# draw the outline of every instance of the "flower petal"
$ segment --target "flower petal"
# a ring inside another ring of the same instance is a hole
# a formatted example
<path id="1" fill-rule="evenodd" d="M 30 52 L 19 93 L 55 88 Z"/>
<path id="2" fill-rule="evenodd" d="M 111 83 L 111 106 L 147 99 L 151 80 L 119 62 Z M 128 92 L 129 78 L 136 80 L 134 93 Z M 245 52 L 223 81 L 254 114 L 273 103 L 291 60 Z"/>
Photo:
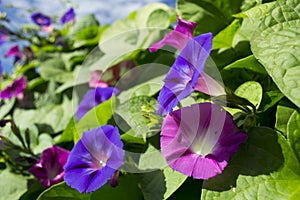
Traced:
<path id="1" fill-rule="evenodd" d="M 40 26 L 49 26 L 51 24 L 51 20 L 50 17 L 47 16 L 41 13 L 36 12 L 38 13 L 33 13 L 31 16 L 32 21 L 36 24 Z"/>
<path id="2" fill-rule="evenodd" d="M 64 24 L 68 22 L 70 22 L 74 21 L 75 15 L 74 9 L 72 8 L 71 8 L 62 16 L 61 21 L 61 23 Z"/>
<path id="3" fill-rule="evenodd" d="M 180 50 L 185 46 L 189 39 L 190 38 L 192 37 L 193 32 L 196 27 L 196 23 L 195 22 L 191 22 L 184 20 L 183 20 L 177 15 L 178 22 L 176 27 L 174 31 L 169 32 L 161 41 L 152 44 L 152 45 L 149 49 L 150 52 L 154 52 L 161 48 L 165 45 L 168 45 L 176 48 Z"/>

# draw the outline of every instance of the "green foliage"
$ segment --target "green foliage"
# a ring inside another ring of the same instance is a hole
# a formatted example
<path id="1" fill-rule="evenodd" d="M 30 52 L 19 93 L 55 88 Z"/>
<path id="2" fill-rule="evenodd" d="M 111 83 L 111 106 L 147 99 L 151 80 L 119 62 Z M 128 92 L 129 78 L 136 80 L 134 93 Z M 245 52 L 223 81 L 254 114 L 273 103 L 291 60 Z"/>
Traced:
<path id="1" fill-rule="evenodd" d="M 300 2 L 296 0 L 278 0 L 271 9 L 271 13 L 263 18 L 258 28 L 255 32 L 251 41 L 251 45 L 254 56 L 262 63 L 269 74 L 282 92 L 284 94 L 294 103 L 298 106 L 300 106 L 300 100 L 299 95 L 300 91 L 299 72 L 300 74 L 299 65 L 299 60 L 297 59 L 300 55 L 299 37 L 300 33 L 299 28 L 300 21 L 299 16 L 299 9 L 295 9 Z"/>
<path id="2" fill-rule="evenodd" d="M 271 129 L 262 127 L 258 127 L 250 130 L 248 134 L 249 138 L 247 142 L 231 160 L 229 165 L 226 168 L 221 175 L 204 182 L 202 195 L 202 199 L 277 199 L 295 199 L 296 195 L 295 191 L 299 190 L 300 184 L 299 178 L 300 174 L 300 166 L 294 153 L 285 138 Z"/>

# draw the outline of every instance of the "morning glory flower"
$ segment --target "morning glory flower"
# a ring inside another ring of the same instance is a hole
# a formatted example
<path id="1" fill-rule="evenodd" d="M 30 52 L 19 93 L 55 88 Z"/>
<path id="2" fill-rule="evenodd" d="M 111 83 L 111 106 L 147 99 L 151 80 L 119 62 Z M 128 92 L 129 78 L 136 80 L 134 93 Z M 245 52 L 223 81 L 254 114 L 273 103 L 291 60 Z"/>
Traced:
<path id="1" fill-rule="evenodd" d="M 26 87 L 26 84 L 25 77 L 23 76 L 18 79 L 16 79 L 13 83 L 2 90 L 0 92 L 0 98 L 3 99 L 10 99 L 14 97 L 18 97 L 16 98 L 21 99 L 23 98 L 23 92 Z"/>
<path id="2" fill-rule="evenodd" d="M 38 13 L 33 13 L 31 16 L 32 21 L 36 24 L 40 26 L 49 26 L 51 23 L 51 18 L 41 13 L 37 12 Z"/>
<path id="3" fill-rule="evenodd" d="M 192 38 L 193 32 L 196 27 L 196 22 L 192 22 L 184 20 L 183 20 L 177 15 L 178 22 L 176 28 L 165 36 L 162 40 L 153 44 L 152 45 L 149 49 L 150 52 L 154 52 L 156 51 L 165 45 L 169 45 L 174 47 L 180 50 L 182 49 L 190 38 Z"/>
<path id="4" fill-rule="evenodd" d="M 224 110 L 218 105 L 210 103 L 199 103 L 188 107 L 184 107 L 168 114 L 163 123 L 161 133 L 161 150 L 162 154 L 166 159 L 169 166 L 173 169 L 187 176 L 190 176 L 197 179 L 202 179 L 206 180 L 221 173 L 227 165 L 230 158 L 239 148 L 241 144 L 247 140 L 247 135 L 239 130 L 235 124 L 231 115 Z"/>
<path id="5" fill-rule="evenodd" d="M 5 57 L 8 57 L 15 56 L 15 58 L 14 62 L 18 62 L 19 60 L 27 58 L 26 57 L 26 56 L 23 52 L 22 53 L 19 49 L 18 45 L 15 45 L 13 46 L 6 52 Z"/>
<path id="6" fill-rule="evenodd" d="M 61 23 L 64 24 L 68 22 L 74 22 L 75 14 L 74 10 L 75 9 L 71 8 L 62 16 L 61 21 Z"/>
<path id="7" fill-rule="evenodd" d="M 103 88 L 108 87 L 108 84 L 102 81 L 101 78 L 101 77 L 103 74 L 101 70 L 95 70 L 97 71 L 93 71 L 92 70 L 91 75 L 89 82 L 89 87 L 94 88 L 100 87 Z"/>
<path id="8" fill-rule="evenodd" d="M 42 156 L 39 162 L 35 164 L 32 168 L 30 168 L 29 172 L 33 174 L 44 187 L 50 187 L 50 186 L 60 182 L 63 181 L 64 172 L 63 167 L 66 163 L 69 155 L 69 151 L 57 146 L 53 145 L 52 147 L 44 150 L 42 154 Z"/>
<path id="9" fill-rule="evenodd" d="M 173 109 L 177 105 L 179 101 L 188 96 L 193 92 L 197 83 L 199 77 L 204 69 L 204 65 L 210 53 L 212 46 L 212 33 L 207 33 L 198 36 L 189 40 L 185 47 L 182 50 L 169 71 L 164 80 L 165 84 L 160 92 L 158 99 L 159 104 L 157 114 L 165 115 Z"/>
<path id="10" fill-rule="evenodd" d="M 110 125 L 106 125 L 84 132 L 80 140 L 76 143 L 71 152 L 68 161 L 64 168 L 65 172 L 64 180 L 69 186 L 76 189 L 82 193 L 86 193 L 91 192 L 96 190 L 105 184 L 108 180 L 112 178 L 117 170 L 122 166 L 125 153 L 118 129 Z"/>
<path id="11" fill-rule="evenodd" d="M 85 95 L 80 103 L 77 111 L 76 114 L 75 113 L 77 119 L 79 120 L 90 110 L 101 103 L 109 99 L 113 94 L 117 94 L 119 92 L 113 87 L 109 87 L 101 88 L 100 87 L 93 89 L 89 89 Z"/>

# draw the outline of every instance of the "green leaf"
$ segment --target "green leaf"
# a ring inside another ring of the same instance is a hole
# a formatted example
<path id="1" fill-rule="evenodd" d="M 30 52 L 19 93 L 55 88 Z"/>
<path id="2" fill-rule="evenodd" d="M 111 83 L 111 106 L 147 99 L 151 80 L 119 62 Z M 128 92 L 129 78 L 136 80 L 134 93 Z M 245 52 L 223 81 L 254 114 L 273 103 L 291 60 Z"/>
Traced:
<path id="1" fill-rule="evenodd" d="M 50 200 L 48 199 L 55 200 L 90 200 L 90 198 L 91 194 L 82 194 L 76 190 L 68 186 L 67 186 L 65 182 L 64 182 L 54 185 L 46 190 L 42 193 L 41 193 L 37 199 L 38 200 Z"/>
<path id="2" fill-rule="evenodd" d="M 202 199 L 268 199 L 272 200 L 283 199 L 295 199 L 295 191 L 299 191 L 300 187 L 300 167 L 294 154 L 285 138 L 271 129 L 262 127 L 256 127 L 258 128 L 253 128 L 249 131 L 247 144 L 246 144 L 234 155 L 229 164 L 225 169 L 222 174 L 204 182 L 202 195 Z"/>
<path id="3" fill-rule="evenodd" d="M 12 99 L 6 100 L 5 99 L 3 103 L 0 107 L 0 119 L 3 119 L 10 111 L 13 107 L 15 103 L 15 100 L 17 99 L 13 98 Z"/>
<path id="4" fill-rule="evenodd" d="M 98 105 L 92 109 L 82 117 L 82 118 L 76 125 L 76 130 L 72 129 L 73 135 L 73 139 L 75 143 L 81 138 L 83 131 L 86 131 L 91 129 L 96 128 L 102 125 L 106 125 L 109 120 L 112 116 L 113 112 L 113 106 L 115 101 L 115 97 L 113 96 L 108 100 Z"/>
<path id="5" fill-rule="evenodd" d="M 267 74 L 266 70 L 264 68 L 257 60 L 253 55 L 251 55 L 249 56 L 241 59 L 234 62 L 227 66 L 222 69 L 223 71 L 227 70 L 231 70 L 238 69 L 236 70 L 242 69 L 246 69 L 250 71 L 262 74 Z"/>
<path id="6" fill-rule="evenodd" d="M 173 170 L 169 167 L 167 167 L 164 169 L 141 174 L 141 188 L 144 195 L 145 200 L 157 200 L 168 199 L 184 182 L 187 178 L 186 176 L 180 173 Z"/>
<path id="7" fill-rule="evenodd" d="M 292 108 L 281 105 L 278 105 L 277 108 L 276 115 L 276 119 L 275 128 L 280 131 L 285 135 L 287 136 L 287 125 L 290 118 L 290 117 L 295 110 Z"/>
<path id="8" fill-rule="evenodd" d="M 217 34 L 213 39 L 213 50 L 215 49 L 226 48 L 230 48 L 234 45 L 232 45 L 233 39 L 236 33 L 240 27 L 241 25 L 240 20 L 236 19 L 237 20 L 233 20 L 231 24 Z"/>
<path id="9" fill-rule="evenodd" d="M 40 64 L 40 73 L 42 78 L 46 80 L 50 80 L 55 81 L 61 83 L 65 82 L 73 78 L 72 73 L 73 72 L 67 72 L 65 64 L 61 57 L 57 57 L 55 58 L 49 59 L 45 61 Z"/>
<path id="10" fill-rule="evenodd" d="M 139 181 L 139 175 L 135 174 L 124 174 L 126 175 L 121 174 L 118 179 L 118 186 L 114 188 L 113 188 L 108 184 L 106 184 L 99 189 L 92 193 L 91 198 L 91 200 L 100 200 L 98 199 L 105 200 L 116 200 L 120 199 L 125 200 L 142 200 L 143 196 L 141 191 L 138 185 Z"/>
<path id="11" fill-rule="evenodd" d="M 27 110 L 21 109 L 15 109 L 13 116 L 14 120 L 16 121 L 18 125 L 25 126 L 29 124 L 36 124 L 40 126 L 40 127 L 49 133 L 56 133 L 62 131 L 67 125 L 69 121 L 73 114 L 70 112 L 73 109 L 71 100 L 70 100 L 66 97 L 64 97 L 62 104 L 50 104 L 45 106 L 38 109 L 31 109 Z"/>
<path id="12" fill-rule="evenodd" d="M 298 162 L 300 162 L 300 116 L 299 112 L 295 111 L 294 111 L 289 120 L 287 126 L 287 135 L 288 141 L 295 154 L 298 159 Z"/>
<path id="13" fill-rule="evenodd" d="M 299 80 L 300 72 L 300 62 L 298 58 L 300 57 L 300 46 L 299 42 L 300 38 L 300 12 L 298 8 L 299 2 L 298 0 L 278 0 L 272 9 L 270 14 L 263 18 L 251 41 L 251 48 L 255 57 L 262 63 L 269 74 L 282 92 L 284 94 L 294 103 L 299 107 L 300 105 L 300 78 Z"/>
<path id="14" fill-rule="evenodd" d="M 204 0 L 200 1 L 196 0 L 178 0 L 176 5 L 179 14 L 183 19 L 191 21 L 197 22 L 198 26 L 197 26 L 195 35 L 202 33 L 211 32 L 215 34 L 230 24 L 233 19 L 232 15 L 239 12 L 242 0 L 238 0 L 231 2 L 224 0 Z"/>
<path id="15" fill-rule="evenodd" d="M 79 19 L 72 28 L 68 35 L 72 37 L 77 37 L 77 34 L 81 34 L 80 32 L 85 30 L 90 28 L 88 27 L 99 26 L 99 23 L 96 18 L 95 15 L 91 14 L 88 15 L 84 16 Z M 79 35 L 78 37 L 80 37 Z"/>
<path id="16" fill-rule="evenodd" d="M 115 112 L 131 127 L 134 136 L 142 138 L 147 138 L 160 131 L 160 127 L 161 123 L 160 118 L 155 113 L 155 111 L 157 107 L 157 102 L 154 98 L 146 96 L 135 96 L 137 97 L 133 97 L 124 103 L 122 104 L 116 105 L 116 109 Z"/>
<path id="17" fill-rule="evenodd" d="M 280 91 L 276 90 L 272 91 L 269 91 L 264 93 L 263 96 L 262 101 L 260 105 L 259 110 L 263 112 L 272 107 L 281 100 L 284 96 Z"/>
<path id="18" fill-rule="evenodd" d="M 258 108 L 262 99 L 262 97 L 263 93 L 261 85 L 257 82 L 253 81 L 249 81 L 239 86 L 235 91 L 235 95 L 242 97 L 249 100 L 256 108 Z"/>
<path id="19" fill-rule="evenodd" d="M 4 200 L 13 199 L 19 199 L 19 198 L 27 189 L 27 178 L 23 176 L 10 172 L 10 171 L 11 170 L 7 169 L 3 171 L 0 171 L 0 179 L 3 181 L 0 181 L 1 193 L 0 199 Z"/>
<path id="20" fill-rule="evenodd" d="M 69 142 L 73 140 L 73 136 L 76 135 L 78 135 L 75 123 L 75 119 L 76 118 L 72 117 L 64 130 L 56 139 L 55 137 L 56 143 L 58 143 Z"/>

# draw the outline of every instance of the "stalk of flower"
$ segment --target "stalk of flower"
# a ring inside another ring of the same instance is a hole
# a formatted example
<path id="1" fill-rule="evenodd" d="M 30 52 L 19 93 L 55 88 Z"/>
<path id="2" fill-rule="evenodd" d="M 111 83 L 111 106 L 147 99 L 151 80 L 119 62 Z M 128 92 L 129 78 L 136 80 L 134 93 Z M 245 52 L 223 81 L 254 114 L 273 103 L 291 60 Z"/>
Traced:
<path id="1" fill-rule="evenodd" d="M 125 153 L 118 129 L 110 125 L 106 125 L 84 132 L 81 138 L 75 145 L 72 150 L 68 159 L 67 163 L 64 168 L 65 172 L 64 180 L 69 186 L 76 189 L 82 193 L 86 193 L 91 192 L 96 190 L 102 186 L 115 175 L 115 172 L 122 166 Z"/>
<path id="2" fill-rule="evenodd" d="M 73 8 L 70 8 L 69 10 L 65 12 L 63 16 L 61 18 L 61 22 L 62 24 L 69 23 L 74 23 L 75 21 L 75 13 Z"/>
<path id="3" fill-rule="evenodd" d="M 32 168 L 30 168 L 29 172 L 33 174 L 44 187 L 49 187 L 53 185 L 62 181 L 65 173 L 63 169 L 63 167 L 66 163 L 69 156 L 69 151 L 57 146 L 53 145 L 52 147 L 44 150 L 42 154 L 42 156 L 39 162 L 35 164 Z"/>
<path id="4" fill-rule="evenodd" d="M 161 152 L 166 159 L 169 166 L 173 169 L 188 176 L 198 179 L 208 179 L 222 173 L 224 169 L 228 164 L 230 157 L 239 149 L 240 145 L 247 140 L 247 135 L 239 130 L 235 124 L 231 115 L 224 110 L 218 105 L 210 103 L 199 103 L 189 107 L 185 107 L 169 113 L 166 117 L 162 126 L 160 144 L 161 142 Z"/>
<path id="5" fill-rule="evenodd" d="M 25 90 L 26 86 L 26 81 L 24 76 L 22 76 L 18 79 L 14 80 L 14 82 L 13 83 L 2 90 L 0 92 L 0 99 L 10 99 L 14 97 L 18 98 L 19 99 L 23 99 L 23 91 Z"/>
<path id="6" fill-rule="evenodd" d="M 176 106 L 180 100 L 190 95 L 195 89 L 210 95 L 213 96 L 224 95 L 225 92 L 222 86 L 212 78 L 204 72 L 204 65 L 209 55 L 212 48 L 212 34 L 208 33 L 200 35 L 192 39 L 192 33 L 196 26 L 195 23 L 182 20 L 177 15 L 178 23 L 175 30 L 166 35 L 164 39 L 152 45 L 149 50 L 151 52 L 155 51 L 165 45 L 170 45 L 180 50 L 181 51 L 164 80 L 165 83 L 161 91 L 158 99 L 159 103 L 158 114 L 164 115 L 172 110 L 172 108 Z"/>

